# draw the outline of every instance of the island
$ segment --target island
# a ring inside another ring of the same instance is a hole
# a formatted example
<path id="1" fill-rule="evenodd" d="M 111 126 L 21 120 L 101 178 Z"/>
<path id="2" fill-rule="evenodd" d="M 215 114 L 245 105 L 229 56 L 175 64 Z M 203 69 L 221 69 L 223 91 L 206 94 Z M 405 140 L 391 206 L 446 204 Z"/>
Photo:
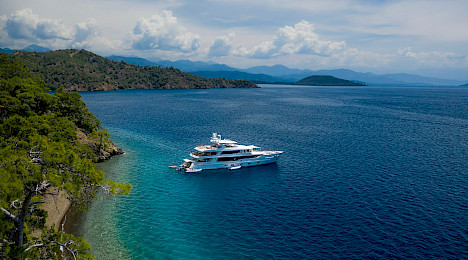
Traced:
<path id="1" fill-rule="evenodd" d="M 314 75 L 305 78 L 294 83 L 294 85 L 299 85 L 320 86 L 366 86 L 366 85 L 359 83 L 347 80 L 337 78 L 332 76 L 322 75 Z"/>

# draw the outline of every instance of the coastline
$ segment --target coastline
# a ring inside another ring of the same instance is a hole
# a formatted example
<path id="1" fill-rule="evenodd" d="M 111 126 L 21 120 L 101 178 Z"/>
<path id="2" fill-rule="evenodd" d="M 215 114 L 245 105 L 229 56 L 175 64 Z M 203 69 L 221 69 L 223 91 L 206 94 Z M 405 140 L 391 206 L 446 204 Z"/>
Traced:
<path id="1" fill-rule="evenodd" d="M 44 196 L 44 203 L 40 207 L 41 209 L 46 210 L 48 214 L 45 225 L 49 228 L 54 226 L 55 231 L 61 230 L 61 226 L 63 222 L 65 216 L 69 210 L 72 204 L 68 198 L 68 194 L 63 190 L 59 190 L 55 187 L 51 187 L 47 192 L 51 195 Z"/>
<path id="2" fill-rule="evenodd" d="M 49 195 L 44 196 L 43 202 L 39 208 L 43 209 L 48 213 L 45 224 L 47 228 L 54 227 L 55 231 L 63 231 L 67 233 L 72 230 L 65 225 L 67 217 L 70 219 L 76 218 L 78 211 L 74 207 L 65 190 L 60 190 L 55 187 L 51 187 L 47 192 Z M 97 147 L 96 143 L 87 138 L 83 131 L 77 128 L 78 141 L 89 146 L 96 153 L 97 159 L 96 163 L 104 162 L 110 159 L 114 156 L 123 154 L 123 151 L 112 142 L 111 141 L 105 149 L 96 149 Z"/>

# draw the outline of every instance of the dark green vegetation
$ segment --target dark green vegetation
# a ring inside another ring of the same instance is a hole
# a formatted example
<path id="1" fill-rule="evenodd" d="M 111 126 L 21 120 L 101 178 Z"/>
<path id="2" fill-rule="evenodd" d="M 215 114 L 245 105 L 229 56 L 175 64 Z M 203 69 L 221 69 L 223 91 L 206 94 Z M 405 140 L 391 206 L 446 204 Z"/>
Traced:
<path id="1" fill-rule="evenodd" d="M 328 76 L 314 75 L 316 76 L 311 76 L 303 79 L 293 84 L 297 85 L 301 85 L 320 86 L 365 86 L 365 85 L 351 81 L 342 79 L 336 78 L 332 76 Z"/>
<path id="2" fill-rule="evenodd" d="M 273 84 L 276 82 L 282 82 L 281 79 L 276 78 L 272 76 L 264 74 L 253 74 L 244 72 L 236 71 L 195 71 L 190 73 L 195 74 L 195 75 L 207 78 L 214 78 L 222 76 L 220 77 L 231 79 L 243 79 L 248 80 L 254 82 L 258 84 Z M 290 81 L 289 83 L 285 83 L 287 84 L 291 84 Z"/>
<path id="3" fill-rule="evenodd" d="M 70 254 L 82 259 L 92 258 L 89 244 L 81 238 L 46 228 L 45 223 L 47 212 L 38 208 L 46 195 L 53 197 L 52 190 L 66 191 L 70 200 L 83 210 L 93 198 L 98 186 L 111 193 L 129 193 L 130 185 L 117 183 L 103 179 L 104 173 L 94 167 L 99 155 L 89 146 L 79 141 L 78 133 L 84 134 L 88 140 L 93 140 L 94 145 L 99 151 L 110 145 L 109 135 L 102 127 L 99 121 L 86 107 L 79 94 L 67 92 L 60 88 L 52 95 L 47 92 L 46 84 L 42 79 L 31 73 L 21 64 L 12 60 L 9 55 L 1 54 L 0 59 L 0 259 L 58 259 L 60 255 L 60 245 Z"/>
<path id="4" fill-rule="evenodd" d="M 139 66 L 122 62 L 113 61 L 84 50 L 61 50 L 41 53 L 35 52 L 17 52 L 10 54 L 12 58 L 26 65 L 32 72 L 43 75 L 47 86 L 53 89 L 63 86 L 66 90 L 81 91 L 109 90 L 126 89 L 174 89 L 227 88 L 254 88 L 259 86 L 245 80 L 232 80 L 220 78 L 208 79 L 186 73 L 174 68 L 167 68 L 144 66 Z"/>

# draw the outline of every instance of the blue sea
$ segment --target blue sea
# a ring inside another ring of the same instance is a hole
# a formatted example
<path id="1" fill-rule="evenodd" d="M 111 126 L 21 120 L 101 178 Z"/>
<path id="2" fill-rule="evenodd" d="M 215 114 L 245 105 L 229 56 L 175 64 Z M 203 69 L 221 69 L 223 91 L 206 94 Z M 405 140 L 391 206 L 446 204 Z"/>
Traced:
<path id="1" fill-rule="evenodd" d="M 95 114 L 110 133 L 112 140 L 126 152 L 99 166 L 110 179 L 130 183 L 134 188 L 129 196 L 106 197 L 101 194 L 88 211 L 77 217 L 74 233 L 90 241 L 97 259 L 399 259 L 468 259 L 468 88 L 452 87 L 322 87 L 263 85 L 258 89 L 148 90 L 125 90 L 110 92 L 87 92 L 81 94 L 91 112 Z M 242 144 L 253 144 L 266 149 L 285 151 L 276 164 L 234 170 L 219 170 L 194 173 L 175 171 L 167 166 L 182 163 L 196 144 L 208 143 L 213 131 Z"/>

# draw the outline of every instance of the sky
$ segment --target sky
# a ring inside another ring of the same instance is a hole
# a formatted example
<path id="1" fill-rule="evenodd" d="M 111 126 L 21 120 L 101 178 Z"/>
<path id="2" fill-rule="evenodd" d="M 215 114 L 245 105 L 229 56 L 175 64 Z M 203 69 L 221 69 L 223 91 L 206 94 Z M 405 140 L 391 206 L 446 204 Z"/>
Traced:
<path id="1" fill-rule="evenodd" d="M 291 68 L 316 70 L 345 68 L 361 72 L 383 73 L 412 73 L 427 76 L 468 81 L 468 1 L 464 0 L 291 0 L 132 0 L 0 0 L 0 48 L 21 49 L 31 44 L 35 44 L 53 49 L 79 48 L 88 50 L 103 56 L 116 55 L 141 57 L 150 60 L 188 60 L 220 63 L 239 68 L 280 64 Z"/>

